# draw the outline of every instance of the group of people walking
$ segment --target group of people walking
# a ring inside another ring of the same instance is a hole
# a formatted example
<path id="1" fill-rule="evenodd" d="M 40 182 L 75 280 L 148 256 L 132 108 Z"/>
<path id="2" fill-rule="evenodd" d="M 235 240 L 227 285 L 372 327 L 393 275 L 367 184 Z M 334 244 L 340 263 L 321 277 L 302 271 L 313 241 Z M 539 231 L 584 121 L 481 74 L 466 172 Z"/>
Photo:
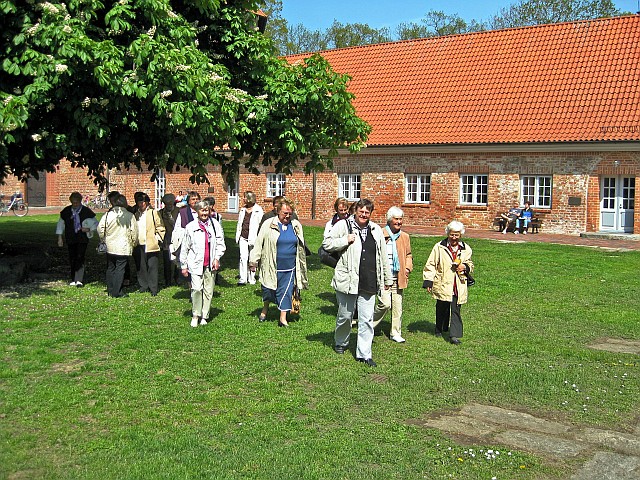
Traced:
<path id="1" fill-rule="evenodd" d="M 67 238 L 73 280 L 72 285 L 81 286 L 86 243 L 94 230 L 107 245 L 107 293 L 113 297 L 122 297 L 130 255 L 134 255 L 140 292 L 158 293 L 158 258 L 163 251 L 165 282 L 168 286 L 177 279 L 176 272 L 186 279 L 191 290 L 192 314 L 191 327 L 208 324 L 213 290 L 226 248 L 220 216 L 215 210 L 215 199 L 211 197 L 201 200 L 198 192 L 189 192 L 185 206 L 178 209 L 175 196 L 168 194 L 163 197 L 164 208 L 157 212 L 150 207 L 148 194 L 137 192 L 135 208 L 129 208 L 123 195 L 113 192 L 108 196 L 112 206 L 97 223 L 93 211 L 80 205 L 75 192 L 70 197 L 71 205 L 62 210 L 58 228 L 60 247 Z M 334 204 L 336 214 L 325 225 L 322 249 L 336 261 L 331 285 L 335 292 L 338 306 L 334 336 L 334 351 L 342 355 L 349 347 L 353 321 L 357 322 L 356 360 L 373 367 L 372 343 L 375 329 L 389 311 L 391 316 L 390 340 L 404 344 L 402 333 L 403 295 L 414 267 L 409 234 L 402 231 L 404 212 L 396 206 L 388 210 L 384 228 L 370 220 L 375 204 L 366 198 L 352 203 L 340 197 Z M 275 197 L 272 211 L 265 213 L 257 203 L 255 194 L 249 191 L 244 194 L 245 202 L 239 213 L 235 237 L 239 252 L 238 285 L 254 284 L 260 279 L 263 305 L 258 318 L 261 322 L 267 320 L 270 304 L 275 304 L 279 312 L 278 326 L 287 327 L 299 291 L 308 288 L 307 259 L 308 252 L 302 225 L 297 218 L 293 202 L 284 197 Z M 452 221 L 445 229 L 447 237 L 434 246 L 423 269 L 423 286 L 436 300 L 436 337 L 448 332 L 448 342 L 458 345 L 463 334 L 460 308 L 467 300 L 469 287 L 473 282 L 472 250 L 461 238 L 465 230 L 462 222 Z"/>

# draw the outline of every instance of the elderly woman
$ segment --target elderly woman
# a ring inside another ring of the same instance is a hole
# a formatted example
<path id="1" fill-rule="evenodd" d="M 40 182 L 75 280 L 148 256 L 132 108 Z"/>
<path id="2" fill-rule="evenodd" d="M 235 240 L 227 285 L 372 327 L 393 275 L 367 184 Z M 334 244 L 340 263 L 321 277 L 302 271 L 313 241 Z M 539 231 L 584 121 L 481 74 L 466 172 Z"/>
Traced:
<path id="1" fill-rule="evenodd" d="M 333 216 L 325 225 L 323 237 L 324 238 L 328 237 L 333 227 L 338 221 L 346 219 L 349 215 L 349 211 L 350 205 L 349 201 L 343 197 L 338 197 L 334 203 L 334 209 L 336 213 Z"/>
<path id="2" fill-rule="evenodd" d="M 473 252 L 468 245 L 460 240 L 465 231 L 464 225 L 458 221 L 451 221 L 445 230 L 447 237 L 434 246 L 423 270 L 423 286 L 436 300 L 436 318 L 435 335 L 440 338 L 443 332 L 449 331 L 449 342 L 458 346 L 463 335 L 463 326 L 460 312 L 462 304 L 467 303 L 468 282 L 474 267 L 471 257 Z"/>
<path id="3" fill-rule="evenodd" d="M 138 242 L 138 225 L 133 214 L 128 211 L 126 198 L 120 194 L 110 196 L 112 208 L 105 213 L 101 219 L 97 229 L 100 239 L 107 244 L 107 269 L 106 273 L 107 293 L 110 297 L 121 297 L 126 296 L 122 290 L 125 274 L 125 270 L 128 265 L 128 260 Z"/>
<path id="4" fill-rule="evenodd" d="M 291 218 L 294 211 L 294 204 L 289 200 L 284 198 L 278 207 L 277 216 L 265 222 L 261 228 L 250 256 L 249 269 L 254 273 L 260 264 L 260 277 L 262 288 L 263 308 L 259 317 L 259 321 L 265 321 L 270 303 L 275 303 L 280 311 L 278 327 L 288 327 L 287 314 L 292 308 L 292 296 L 295 285 L 298 289 L 306 289 L 308 285 L 305 248 L 302 226 L 299 221 Z"/>
<path id="5" fill-rule="evenodd" d="M 389 209 L 386 216 L 387 224 L 383 230 L 386 247 L 386 252 L 393 280 L 393 284 L 389 290 L 384 290 L 378 300 L 374 313 L 374 328 L 380 323 L 387 311 L 391 309 L 391 322 L 390 339 L 398 343 L 406 342 L 401 333 L 403 306 L 403 290 L 407 288 L 409 275 L 413 268 L 410 238 L 407 233 L 401 231 L 404 213 L 400 208 L 394 206 Z"/>
<path id="6" fill-rule="evenodd" d="M 255 268 L 252 272 L 248 267 L 249 258 L 257 237 L 264 211 L 260 206 L 256 204 L 256 197 L 255 193 L 251 191 L 247 191 L 244 196 L 245 200 L 245 205 L 240 210 L 237 223 L 235 240 L 239 247 L 240 260 L 239 261 L 239 276 L 238 285 L 245 285 L 247 282 L 252 285 L 256 283 L 255 276 Z"/>
<path id="7" fill-rule="evenodd" d="M 60 218 L 56 227 L 56 233 L 58 236 L 58 246 L 63 247 L 66 241 L 69 255 L 71 278 L 70 286 L 83 287 L 85 266 L 85 260 L 86 252 L 89 240 L 98 223 L 94 212 L 89 208 L 82 205 L 82 195 L 78 192 L 72 192 L 69 198 L 71 204 L 63 209 L 60 214 Z"/>
<path id="8" fill-rule="evenodd" d="M 206 325 L 208 322 L 215 280 L 215 275 L 220 266 L 220 260 L 226 250 L 223 231 L 217 221 L 210 219 L 210 207 L 207 201 L 199 201 L 194 204 L 196 212 L 196 218 L 185 227 L 184 235 L 180 252 L 180 261 L 182 273 L 185 277 L 190 275 L 191 282 L 192 317 L 191 326 Z"/>

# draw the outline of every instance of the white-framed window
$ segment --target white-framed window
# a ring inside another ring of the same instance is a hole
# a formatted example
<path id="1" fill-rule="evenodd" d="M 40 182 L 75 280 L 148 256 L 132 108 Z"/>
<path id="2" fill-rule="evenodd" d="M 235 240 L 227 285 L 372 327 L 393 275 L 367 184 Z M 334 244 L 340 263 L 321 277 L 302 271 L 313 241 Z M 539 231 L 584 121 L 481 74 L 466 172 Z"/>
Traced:
<path id="1" fill-rule="evenodd" d="M 430 198 L 431 176 L 428 174 L 407 174 L 405 177 L 405 203 L 430 203 Z"/>
<path id="2" fill-rule="evenodd" d="M 473 205 L 487 205 L 488 197 L 488 175 L 460 175 L 460 204 Z"/>
<path id="3" fill-rule="evenodd" d="M 155 208 L 158 209 L 162 208 L 161 198 L 165 195 L 166 191 L 166 180 L 165 171 L 161 169 L 157 169 L 155 173 Z"/>
<path id="4" fill-rule="evenodd" d="M 340 174 L 339 177 L 339 196 L 344 197 L 351 201 L 356 201 L 360 199 L 361 191 L 361 174 Z"/>
<path id="5" fill-rule="evenodd" d="M 279 173 L 267 173 L 267 197 L 285 196 L 285 192 L 286 180 L 285 174 Z"/>
<path id="6" fill-rule="evenodd" d="M 552 180 L 551 176 L 528 176 L 521 176 L 521 197 L 522 203 L 529 202 L 533 208 L 551 208 Z"/>

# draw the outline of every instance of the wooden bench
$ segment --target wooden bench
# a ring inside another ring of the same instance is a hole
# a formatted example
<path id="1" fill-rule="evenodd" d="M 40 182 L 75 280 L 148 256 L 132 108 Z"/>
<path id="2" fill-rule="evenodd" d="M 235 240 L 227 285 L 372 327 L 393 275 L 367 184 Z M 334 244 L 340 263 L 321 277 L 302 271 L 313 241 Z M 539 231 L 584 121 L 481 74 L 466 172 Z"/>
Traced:
<path id="1" fill-rule="evenodd" d="M 532 219 L 528 226 L 529 232 L 530 234 L 538 233 L 543 224 L 543 216 L 535 215 Z M 495 230 L 500 231 L 504 230 L 506 220 L 500 216 L 496 216 L 493 220 L 492 227 Z M 507 227 L 507 232 L 511 232 L 515 231 L 515 227 L 516 221 L 511 221 Z"/>

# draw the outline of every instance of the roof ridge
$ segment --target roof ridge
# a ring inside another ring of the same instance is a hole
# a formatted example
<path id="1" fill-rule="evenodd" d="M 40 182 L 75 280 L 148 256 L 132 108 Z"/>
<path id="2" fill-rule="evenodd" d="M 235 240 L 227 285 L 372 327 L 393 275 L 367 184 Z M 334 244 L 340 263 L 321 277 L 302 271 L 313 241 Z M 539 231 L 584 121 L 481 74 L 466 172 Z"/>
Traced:
<path id="1" fill-rule="evenodd" d="M 393 41 L 360 45 L 315 51 L 302 52 L 283 56 L 284 59 L 317 54 L 321 54 L 329 52 L 338 52 L 365 48 L 377 46 L 392 45 L 414 42 L 434 41 L 439 39 L 486 34 L 494 34 L 501 32 L 543 28 L 550 28 L 557 27 L 562 25 L 591 23 L 630 18 L 640 18 L 640 14 L 628 14 L 617 16 L 578 20 L 562 22 L 541 24 L 513 27 L 491 30 L 485 30 L 474 32 L 469 32 L 447 35 L 441 35 L 429 37 L 421 37 L 412 39 L 398 40 Z"/>

